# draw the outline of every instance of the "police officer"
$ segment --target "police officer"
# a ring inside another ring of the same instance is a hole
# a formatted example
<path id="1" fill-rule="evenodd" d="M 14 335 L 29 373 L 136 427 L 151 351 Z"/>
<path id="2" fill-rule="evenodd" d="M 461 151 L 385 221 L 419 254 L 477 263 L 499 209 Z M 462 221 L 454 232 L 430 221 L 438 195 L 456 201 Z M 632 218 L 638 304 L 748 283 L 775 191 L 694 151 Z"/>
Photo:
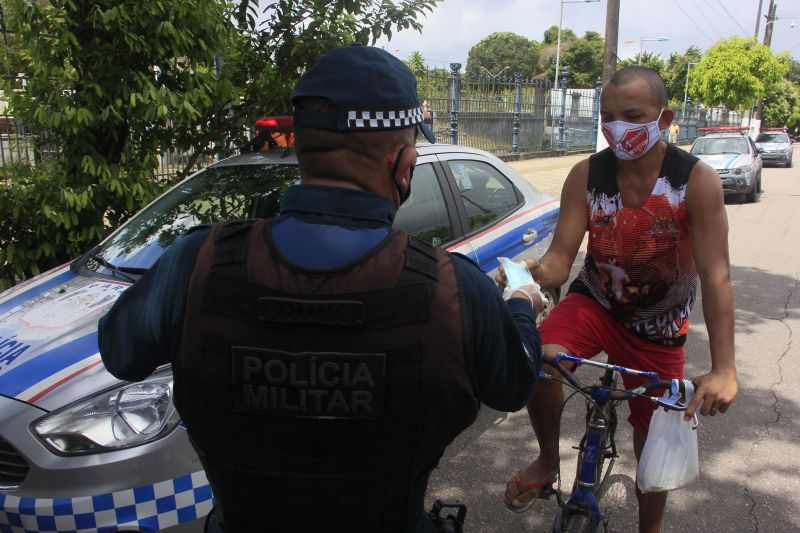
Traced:
<path id="1" fill-rule="evenodd" d="M 433 134 L 424 124 L 413 73 L 400 61 L 382 49 L 355 45 L 329 51 L 299 79 L 293 93 L 295 138 L 302 182 L 284 193 L 279 216 L 272 220 L 223 224 L 194 231 L 175 243 L 137 283 L 126 291 L 100 323 L 99 344 L 106 368 L 119 379 L 142 380 L 161 364 L 172 363 L 174 374 L 174 399 L 212 487 L 217 505 L 206 527 L 210 531 L 242 532 L 267 531 L 423 532 L 436 530 L 423 508 L 428 478 L 449 443 L 474 421 L 481 402 L 497 410 L 518 411 L 529 399 L 540 364 L 540 342 L 534 319 L 543 304 L 531 286 L 507 288 L 503 296 L 492 281 L 467 259 L 429 246 L 391 227 L 398 206 L 409 196 L 416 155 L 417 127 L 433 142 Z"/>

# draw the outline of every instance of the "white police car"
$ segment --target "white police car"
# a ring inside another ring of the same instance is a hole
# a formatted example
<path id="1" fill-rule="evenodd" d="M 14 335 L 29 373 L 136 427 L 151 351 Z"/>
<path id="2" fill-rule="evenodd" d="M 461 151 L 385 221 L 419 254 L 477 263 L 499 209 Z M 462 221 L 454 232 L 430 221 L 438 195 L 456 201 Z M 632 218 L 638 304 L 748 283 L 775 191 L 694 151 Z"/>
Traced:
<path id="1" fill-rule="evenodd" d="M 120 382 L 104 370 L 97 348 L 97 323 L 123 290 L 154 262 L 173 241 L 194 225 L 236 218 L 270 217 L 277 212 L 280 195 L 299 178 L 295 157 L 290 147 L 235 156 L 194 174 L 157 199 L 84 256 L 0 294 L 0 533 L 14 532 L 199 531 L 212 505 L 211 489 L 172 404 L 170 368 L 162 368 L 144 382 Z M 411 195 L 396 217 L 396 226 L 432 243 L 466 255 L 492 276 L 498 265 L 497 257 L 523 258 L 541 255 L 552 238 L 559 211 L 559 201 L 534 189 L 502 161 L 482 151 L 458 146 L 425 144 L 417 147 L 419 155 Z"/>
<path id="2" fill-rule="evenodd" d="M 721 181 L 725 195 L 743 194 L 746 202 L 751 203 L 755 202 L 762 189 L 761 179 L 762 175 L 763 161 L 755 145 L 748 135 L 749 128 L 745 127 L 725 127 L 698 128 L 703 136 L 696 139 L 691 148 L 690 153 L 694 155 L 717 171 Z"/>
<path id="3" fill-rule="evenodd" d="M 792 167 L 792 159 L 793 153 L 792 142 L 789 137 L 785 128 L 763 128 L 755 140 L 755 144 L 765 164 L 770 163 L 779 164 L 787 168 Z"/>

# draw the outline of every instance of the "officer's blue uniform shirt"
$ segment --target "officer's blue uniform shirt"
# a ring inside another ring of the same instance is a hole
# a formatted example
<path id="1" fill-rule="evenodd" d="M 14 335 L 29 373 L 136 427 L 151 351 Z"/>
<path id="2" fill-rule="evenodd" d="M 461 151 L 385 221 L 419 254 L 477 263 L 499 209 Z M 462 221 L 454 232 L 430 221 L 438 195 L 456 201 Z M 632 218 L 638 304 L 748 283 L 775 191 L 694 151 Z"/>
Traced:
<path id="1" fill-rule="evenodd" d="M 212 228 L 207 226 L 196 229 L 175 242 L 143 276 L 121 296 L 99 323 L 99 347 L 106 368 L 119 379 L 134 380 L 146 379 L 157 367 L 171 362 L 179 343 L 189 282 L 199 249 Z M 282 198 L 280 213 L 273 221 L 273 241 L 284 258 L 298 267 L 315 270 L 330 269 L 352 262 L 368 252 L 390 233 L 396 210 L 390 201 L 374 193 L 352 189 L 313 185 L 298 185 L 289 189 Z M 453 261 L 466 301 L 464 322 L 471 340 L 480 399 L 486 405 L 497 410 L 512 411 L 520 409 L 528 400 L 540 363 L 541 344 L 532 308 L 525 299 L 512 299 L 505 303 L 494 282 L 464 257 L 454 254 Z"/>

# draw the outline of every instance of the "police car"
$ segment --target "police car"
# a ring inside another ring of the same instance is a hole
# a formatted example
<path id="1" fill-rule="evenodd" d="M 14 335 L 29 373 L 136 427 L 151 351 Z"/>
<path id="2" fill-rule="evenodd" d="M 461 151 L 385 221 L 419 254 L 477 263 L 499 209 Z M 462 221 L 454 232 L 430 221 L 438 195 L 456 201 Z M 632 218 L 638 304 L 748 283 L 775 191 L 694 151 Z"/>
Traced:
<path id="1" fill-rule="evenodd" d="M 749 127 L 714 127 L 697 129 L 703 135 L 696 139 L 691 148 L 690 153 L 696 156 L 701 160 L 716 170 L 720 177 L 725 195 L 743 194 L 746 202 L 751 203 L 755 202 L 761 190 L 761 177 L 763 162 L 758 150 L 748 135 Z"/>
<path id="2" fill-rule="evenodd" d="M 755 140 L 755 144 L 765 164 L 770 163 L 779 164 L 787 168 L 792 167 L 792 160 L 793 152 L 792 143 L 786 131 L 786 128 L 763 128 Z"/>
<path id="3" fill-rule="evenodd" d="M 166 366 L 141 383 L 119 382 L 104 369 L 97 347 L 97 322 L 119 296 L 179 237 L 193 226 L 225 219 L 269 217 L 277 213 L 280 195 L 298 179 L 297 159 L 285 139 L 270 133 L 271 150 L 247 153 L 221 161 L 187 178 L 138 213 L 95 248 L 73 262 L 26 281 L 0 295 L 0 532 L 199 531 L 213 504 L 210 486 L 172 403 L 170 369 Z M 498 257 L 521 258 L 540 256 L 551 241 L 559 211 L 559 200 L 539 192 L 504 163 L 486 152 L 457 145 L 417 145 L 419 155 L 411 195 L 397 215 L 395 225 L 430 243 L 468 256 L 491 276 L 497 270 Z M 550 291 L 551 306 L 559 295 Z"/>

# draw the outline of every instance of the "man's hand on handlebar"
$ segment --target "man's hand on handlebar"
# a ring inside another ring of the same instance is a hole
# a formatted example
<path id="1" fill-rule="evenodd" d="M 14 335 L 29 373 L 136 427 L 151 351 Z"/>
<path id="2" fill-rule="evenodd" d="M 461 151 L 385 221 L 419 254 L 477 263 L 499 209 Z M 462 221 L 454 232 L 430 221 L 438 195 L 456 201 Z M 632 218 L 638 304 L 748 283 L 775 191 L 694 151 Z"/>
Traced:
<path id="1" fill-rule="evenodd" d="M 690 380 L 696 385 L 694 396 L 685 413 L 684 419 L 688 421 L 700 406 L 700 414 L 707 416 L 715 416 L 718 412 L 725 413 L 737 395 L 738 389 L 735 369 L 725 369 L 723 370 L 713 370 L 706 374 L 695 377 Z"/>

